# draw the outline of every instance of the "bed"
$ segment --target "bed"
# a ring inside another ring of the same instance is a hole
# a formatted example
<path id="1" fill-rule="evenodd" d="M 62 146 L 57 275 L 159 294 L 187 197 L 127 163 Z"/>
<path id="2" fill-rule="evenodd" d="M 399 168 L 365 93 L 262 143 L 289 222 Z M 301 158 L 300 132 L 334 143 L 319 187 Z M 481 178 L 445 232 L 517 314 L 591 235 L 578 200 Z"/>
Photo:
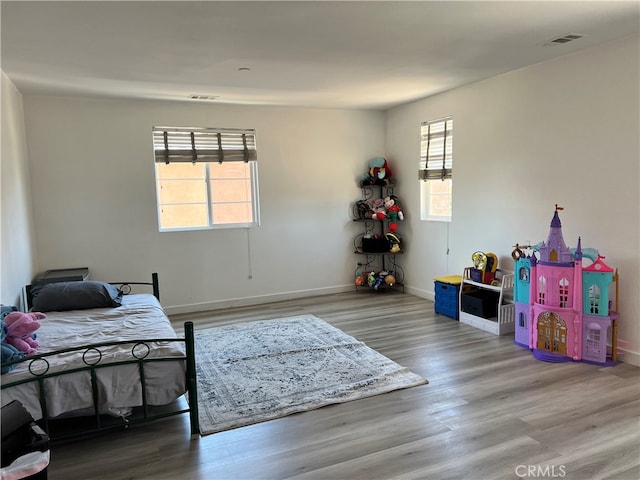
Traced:
<path id="1" fill-rule="evenodd" d="M 122 427 L 179 414 L 190 414 L 191 435 L 199 434 L 193 332 L 193 323 L 184 324 L 184 336 L 178 337 L 159 301 L 158 275 L 154 273 L 151 282 L 61 282 L 25 289 L 28 307 L 33 311 L 44 311 L 47 316 L 36 333 L 39 345 L 37 354 L 15 362 L 3 363 L 3 371 L 8 367 L 12 370 L 2 375 L 2 406 L 13 400 L 19 400 L 53 440 Z M 154 293 L 132 293 L 149 286 Z"/>

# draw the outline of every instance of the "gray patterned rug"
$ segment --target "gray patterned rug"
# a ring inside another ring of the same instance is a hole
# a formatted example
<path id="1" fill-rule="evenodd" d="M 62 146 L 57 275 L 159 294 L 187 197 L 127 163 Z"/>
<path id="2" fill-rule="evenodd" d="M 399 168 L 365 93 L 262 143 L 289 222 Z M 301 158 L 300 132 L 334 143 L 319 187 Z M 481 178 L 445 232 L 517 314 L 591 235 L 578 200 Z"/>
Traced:
<path id="1" fill-rule="evenodd" d="M 313 315 L 237 324 L 195 331 L 198 395 L 201 434 L 204 435 L 268 420 L 299 412 L 315 409 L 326 405 L 345 402 L 427 383 L 425 379 L 413 373 L 370 348 L 361 342 Z"/>

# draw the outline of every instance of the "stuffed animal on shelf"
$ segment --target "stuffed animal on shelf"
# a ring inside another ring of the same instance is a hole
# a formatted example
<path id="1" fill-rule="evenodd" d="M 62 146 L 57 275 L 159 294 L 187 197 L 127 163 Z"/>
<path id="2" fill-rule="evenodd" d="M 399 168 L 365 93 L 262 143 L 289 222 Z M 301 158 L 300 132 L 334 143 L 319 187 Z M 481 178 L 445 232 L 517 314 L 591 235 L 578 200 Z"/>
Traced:
<path id="1" fill-rule="evenodd" d="M 2 364 L 10 362 L 24 358 L 25 354 L 21 352 L 16 348 L 12 345 L 5 343 L 5 339 L 7 334 L 7 327 L 4 321 L 1 321 L 1 360 Z M 14 369 L 14 365 L 2 365 L 1 370 L 2 375 Z"/>
<path id="2" fill-rule="evenodd" d="M 386 212 L 386 218 L 391 221 L 404 220 L 404 215 L 400 205 L 398 199 L 395 195 L 389 195 L 384 200 L 384 205 Z"/>
<path id="3" fill-rule="evenodd" d="M 383 199 L 375 199 L 371 204 L 373 211 L 371 218 L 375 220 L 384 220 L 386 217 L 386 212 Z"/>
<path id="4" fill-rule="evenodd" d="M 355 206 L 357 218 L 360 219 L 365 219 L 372 218 L 373 214 L 375 213 L 370 201 L 366 200 L 357 201 Z"/>
<path id="5" fill-rule="evenodd" d="M 399 233 L 395 229 L 391 229 L 392 231 L 387 232 L 385 235 L 386 239 L 389 241 L 390 249 L 389 251 L 392 253 L 397 253 L 401 251 L 401 237 Z"/>
<path id="6" fill-rule="evenodd" d="M 28 355 L 33 355 L 37 353 L 38 342 L 35 339 L 35 332 L 41 325 L 39 320 L 46 318 L 46 314 L 39 312 L 26 313 L 18 312 L 12 312 L 5 316 L 4 321 L 7 328 L 5 343 L 13 346 L 20 351 Z"/>
<path id="7" fill-rule="evenodd" d="M 356 274 L 356 278 L 355 282 L 356 286 L 370 286 L 369 283 L 369 278 L 373 273 L 374 272 L 364 271 Z"/>
<path id="8" fill-rule="evenodd" d="M 392 184 L 392 173 L 385 158 L 381 157 L 374 157 L 369 162 L 369 172 L 361 176 L 361 186 L 375 185 L 379 185 L 383 186 Z"/>
<path id="9" fill-rule="evenodd" d="M 378 272 L 372 271 L 366 271 L 356 276 L 355 282 L 356 286 L 367 286 L 377 290 L 384 285 L 391 287 L 396 283 L 396 279 L 393 275 L 393 272 L 387 270 L 383 270 Z"/>
<path id="10" fill-rule="evenodd" d="M 377 291 L 380 287 L 381 285 L 385 284 L 385 279 L 390 273 L 389 271 L 383 270 L 382 270 L 375 275 L 375 279 L 373 285 L 372 284 L 373 289 Z"/>

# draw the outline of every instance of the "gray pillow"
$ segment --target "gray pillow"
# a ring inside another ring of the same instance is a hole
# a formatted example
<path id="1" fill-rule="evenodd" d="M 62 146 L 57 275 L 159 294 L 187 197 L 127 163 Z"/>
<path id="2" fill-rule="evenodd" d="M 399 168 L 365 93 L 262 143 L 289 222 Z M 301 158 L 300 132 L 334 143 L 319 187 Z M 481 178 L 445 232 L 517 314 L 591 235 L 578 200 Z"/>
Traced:
<path id="1" fill-rule="evenodd" d="M 32 291 L 32 310 L 41 312 L 113 307 L 121 306 L 123 292 L 112 285 L 104 282 L 94 281 L 75 281 L 69 282 L 50 283 L 34 287 Z"/>

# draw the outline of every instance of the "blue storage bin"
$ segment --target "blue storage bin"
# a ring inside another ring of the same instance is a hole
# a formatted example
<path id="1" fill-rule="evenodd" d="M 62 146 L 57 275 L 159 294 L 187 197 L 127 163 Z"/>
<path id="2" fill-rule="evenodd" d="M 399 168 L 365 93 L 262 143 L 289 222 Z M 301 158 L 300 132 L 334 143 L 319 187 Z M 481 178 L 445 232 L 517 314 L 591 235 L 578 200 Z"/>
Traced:
<path id="1" fill-rule="evenodd" d="M 459 294 L 460 284 L 454 284 L 438 281 L 436 280 L 434 284 L 435 298 L 435 302 L 434 309 L 436 313 L 445 315 L 457 320 L 459 319 Z"/>

